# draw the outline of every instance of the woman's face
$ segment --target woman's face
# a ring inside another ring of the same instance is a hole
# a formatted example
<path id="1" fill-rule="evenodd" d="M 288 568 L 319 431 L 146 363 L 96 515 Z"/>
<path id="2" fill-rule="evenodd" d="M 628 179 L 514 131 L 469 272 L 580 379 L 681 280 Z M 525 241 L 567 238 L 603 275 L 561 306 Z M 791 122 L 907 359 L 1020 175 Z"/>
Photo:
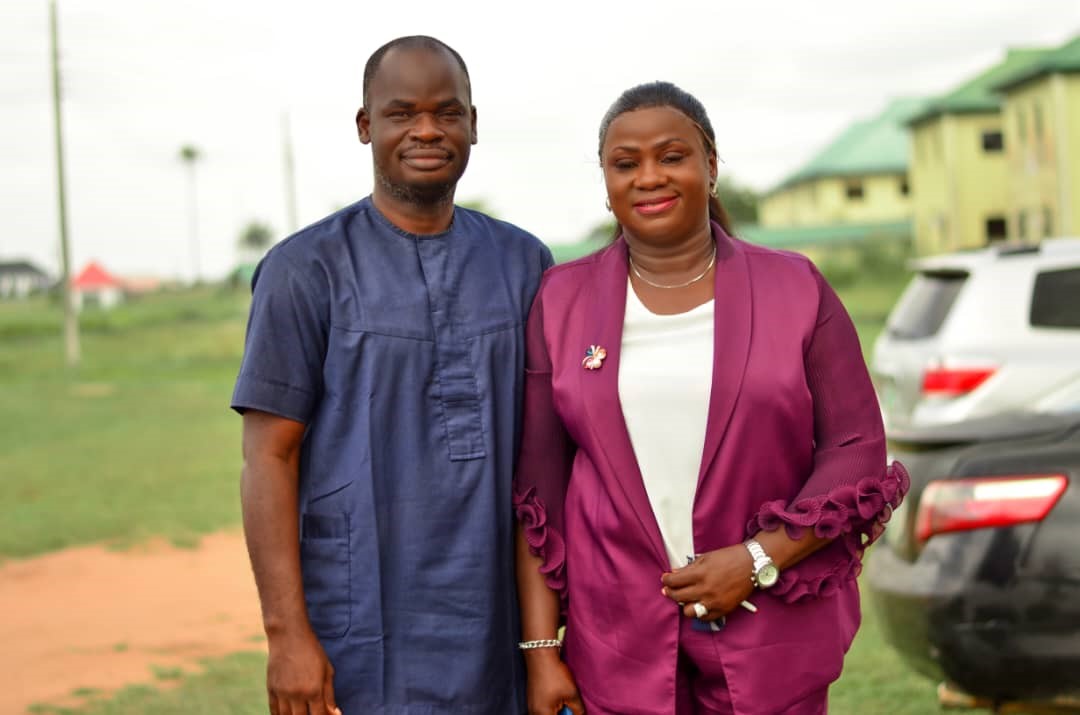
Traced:
<path id="1" fill-rule="evenodd" d="M 609 126 L 601 151 L 602 167 L 611 210 L 629 237 L 650 243 L 670 245 L 690 237 L 708 227 L 710 185 L 715 178 L 717 169 L 715 155 L 705 149 L 704 138 L 695 123 L 683 113 L 670 107 L 650 107 L 627 112 L 616 117 Z"/>

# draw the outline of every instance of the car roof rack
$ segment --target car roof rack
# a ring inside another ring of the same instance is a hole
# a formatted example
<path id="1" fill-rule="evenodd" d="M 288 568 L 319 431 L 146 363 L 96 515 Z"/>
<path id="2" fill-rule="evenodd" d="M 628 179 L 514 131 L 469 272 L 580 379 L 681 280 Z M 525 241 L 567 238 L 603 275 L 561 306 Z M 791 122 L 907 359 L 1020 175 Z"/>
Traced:
<path id="1" fill-rule="evenodd" d="M 997 248 L 997 255 L 1000 257 L 1005 257 L 1017 255 L 1024 255 L 1041 252 L 1041 245 L 1037 243 L 1010 242 L 1001 244 Z"/>

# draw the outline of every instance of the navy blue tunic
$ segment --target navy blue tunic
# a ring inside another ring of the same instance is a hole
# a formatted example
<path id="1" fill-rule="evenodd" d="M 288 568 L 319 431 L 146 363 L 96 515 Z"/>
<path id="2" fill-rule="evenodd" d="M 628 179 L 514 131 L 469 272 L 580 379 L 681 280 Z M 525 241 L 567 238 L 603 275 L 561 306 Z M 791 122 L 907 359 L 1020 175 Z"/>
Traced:
<path id="1" fill-rule="evenodd" d="M 257 268 L 244 356 L 232 401 L 233 408 L 265 411 L 307 424 L 301 455 L 299 510 L 304 591 L 311 623 L 335 667 L 335 695 L 345 714 L 503 714 L 523 711 L 522 663 L 516 648 L 519 631 L 514 583 L 511 480 L 519 433 L 524 364 L 523 326 L 543 270 L 552 265 L 551 253 L 535 237 L 511 225 L 457 206 L 450 230 L 434 236 L 412 235 L 391 224 L 366 198 L 274 246 Z"/>

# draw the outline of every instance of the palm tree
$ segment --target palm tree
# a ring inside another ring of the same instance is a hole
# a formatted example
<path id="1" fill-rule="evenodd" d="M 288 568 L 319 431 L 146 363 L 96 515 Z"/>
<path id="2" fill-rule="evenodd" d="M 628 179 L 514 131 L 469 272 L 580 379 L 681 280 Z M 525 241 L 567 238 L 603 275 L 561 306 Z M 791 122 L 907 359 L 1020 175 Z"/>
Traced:
<path id="1" fill-rule="evenodd" d="M 254 220 L 247 225 L 240 234 L 237 241 L 238 248 L 243 252 L 260 256 L 272 245 L 274 238 L 273 229 L 267 224 Z"/>
<path id="2" fill-rule="evenodd" d="M 196 164 L 202 157 L 202 153 L 195 145 L 185 144 L 180 148 L 179 158 L 187 167 L 189 182 L 189 234 L 192 268 L 192 277 L 193 283 L 198 283 L 201 278 L 200 253 L 198 225 L 198 217 L 196 171 Z"/>

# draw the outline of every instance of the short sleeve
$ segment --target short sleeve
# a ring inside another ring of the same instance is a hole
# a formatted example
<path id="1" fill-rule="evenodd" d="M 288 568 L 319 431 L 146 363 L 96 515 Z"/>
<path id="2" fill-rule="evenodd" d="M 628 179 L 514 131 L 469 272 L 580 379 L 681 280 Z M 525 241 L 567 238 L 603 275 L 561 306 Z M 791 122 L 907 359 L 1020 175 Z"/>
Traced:
<path id="1" fill-rule="evenodd" d="M 774 592 L 792 601 L 837 591 L 842 582 L 859 574 L 862 551 L 882 533 L 884 525 L 909 488 L 909 477 L 900 463 L 886 464 L 886 443 L 879 405 L 865 364 L 855 328 L 839 298 L 817 270 L 813 269 L 819 292 L 819 305 L 813 335 L 804 355 L 806 379 L 813 402 L 814 452 L 812 469 L 800 492 L 789 502 L 778 500 L 765 503 L 747 526 L 747 535 L 784 527 L 792 538 L 800 538 L 804 529 L 812 528 L 817 536 L 837 541 L 783 573 Z"/>
<path id="2" fill-rule="evenodd" d="M 241 413 L 249 409 L 263 411 L 307 424 L 322 392 L 322 370 L 327 347 L 329 320 L 327 289 L 319 290 L 279 247 L 268 254 L 259 265 L 252 280 L 252 298 L 243 357 L 230 406 Z"/>

